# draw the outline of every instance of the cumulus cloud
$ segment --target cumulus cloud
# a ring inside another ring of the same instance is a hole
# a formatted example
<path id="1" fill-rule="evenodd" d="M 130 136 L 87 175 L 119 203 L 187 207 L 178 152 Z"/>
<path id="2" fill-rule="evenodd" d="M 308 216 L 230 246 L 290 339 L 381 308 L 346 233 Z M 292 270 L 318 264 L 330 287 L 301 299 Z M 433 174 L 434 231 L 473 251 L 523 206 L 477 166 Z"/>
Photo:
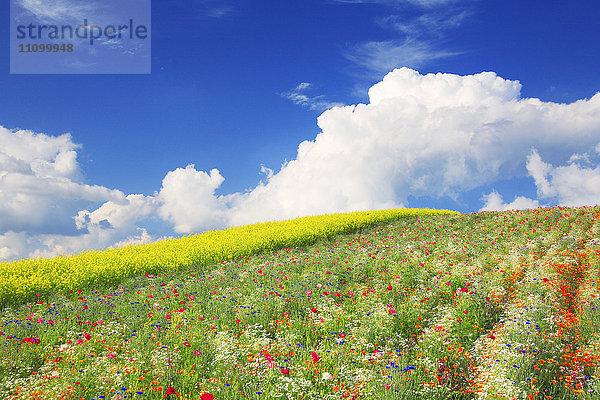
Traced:
<path id="1" fill-rule="evenodd" d="M 166 173 L 159 190 L 152 195 L 130 194 L 82 183 L 76 156 L 77 147 L 68 135 L 53 137 L 24 131 L 14 132 L 0 128 L 0 257 L 7 259 L 26 256 L 48 255 L 85 249 L 145 242 L 167 235 L 193 232 L 253 222 L 291 218 L 322 213 L 386 208 L 408 205 L 409 196 L 448 196 L 460 199 L 461 193 L 502 180 L 530 176 L 537 186 L 539 199 L 517 198 L 507 204 L 495 190 L 484 197 L 485 209 L 496 210 L 538 207 L 540 201 L 569 205 L 598 204 L 600 199 L 600 167 L 595 164 L 600 146 L 600 94 L 567 105 L 520 97 L 521 84 L 517 81 L 504 79 L 491 72 L 463 76 L 443 73 L 423 75 L 411 69 L 401 68 L 391 72 L 369 90 L 369 103 L 331 108 L 316 119 L 321 131 L 314 139 L 299 144 L 296 157 L 275 172 L 263 166 L 267 179 L 247 191 L 222 195 L 215 194 L 225 179 L 216 168 L 208 172 L 197 170 L 192 164 Z"/>
<path id="2" fill-rule="evenodd" d="M 157 209 L 157 201 L 154 197 L 137 194 L 127 195 L 124 202 L 118 203 L 111 201 L 106 202 L 93 212 L 86 210 L 79 211 L 76 217 L 74 218 L 77 229 L 111 228 L 116 229 L 124 229 L 135 227 L 136 222 L 155 214 Z"/>
<path id="3" fill-rule="evenodd" d="M 179 168 L 168 173 L 163 180 L 161 189 L 157 196 L 161 204 L 158 210 L 158 216 L 172 223 L 176 232 L 181 233 L 187 233 L 197 230 L 203 230 L 221 227 L 227 224 L 226 211 L 226 198 L 215 196 L 215 190 L 225 181 L 217 169 L 213 169 L 208 173 L 196 170 L 193 164 L 184 168 Z"/>
<path id="4" fill-rule="evenodd" d="M 587 206 L 600 204 L 600 164 L 594 168 L 579 164 L 582 160 L 586 165 L 591 163 L 588 155 L 575 154 L 570 157 L 567 165 L 555 167 L 548 163 L 544 162 L 536 150 L 533 150 L 527 159 L 527 169 L 535 181 L 538 191 L 538 195 L 543 198 L 552 199 L 556 199 L 559 205 L 568 206 Z"/>
<path id="5" fill-rule="evenodd" d="M 117 242 L 111 247 L 124 247 L 130 245 L 138 245 L 143 244 L 150 243 L 156 240 L 153 236 L 149 234 L 145 228 L 136 228 L 137 232 L 135 235 L 129 236 L 123 240 Z"/>
<path id="6" fill-rule="evenodd" d="M 14 132 L 0 126 L 0 232 L 27 230 L 36 233 L 63 233 L 73 231 L 75 227 L 71 218 L 73 210 L 82 204 L 110 201 L 118 203 L 124 201 L 125 197 L 122 192 L 95 185 L 90 185 L 82 183 L 82 176 L 76 157 L 77 145 L 73 143 L 69 134 L 54 137 L 23 130 Z"/>
<path id="7" fill-rule="evenodd" d="M 145 209 L 131 202 L 137 199 L 136 195 L 125 196 L 121 191 L 84 183 L 83 176 L 77 160 L 77 150 L 80 146 L 74 143 L 70 135 L 51 136 L 26 130 L 12 131 L 0 126 L 0 260 L 24 257 L 33 257 L 69 253 L 92 247 L 102 247 L 113 243 L 116 238 L 127 235 L 121 228 L 134 229 Z M 94 234 L 90 232 L 95 223 L 99 228 L 103 219 L 113 225 L 113 229 Z M 108 211 L 112 209 L 127 209 L 119 215 Z M 97 210 L 90 214 L 86 209 L 100 206 Z M 83 215 L 87 215 L 88 222 L 82 225 Z M 124 220 L 130 225 L 123 226 Z"/>
<path id="8" fill-rule="evenodd" d="M 212 194 L 221 181 L 208 180 L 206 174 L 188 167 L 185 175 L 204 174 L 203 190 L 210 193 L 205 198 L 215 205 L 216 215 L 233 225 L 263 220 L 287 218 L 325 212 L 374 209 L 406 205 L 408 196 L 444 196 L 459 197 L 461 192 L 502 179 L 527 176 L 528 156 L 533 146 L 553 160 L 567 162 L 575 151 L 581 153 L 596 145 L 600 139 L 600 95 L 570 104 L 560 104 L 520 97 L 521 83 L 504 79 L 491 72 L 465 76 L 450 74 L 422 74 L 404 67 L 392 72 L 369 90 L 369 103 L 330 109 L 317 118 L 321 131 L 314 140 L 300 143 L 296 158 L 251 191 L 233 194 L 226 198 L 216 198 Z M 487 198 L 489 206 L 519 208 L 537 206 L 536 199 L 517 198 L 507 205 L 495 195 Z M 206 213 L 181 212 L 176 219 L 183 221 L 195 221 L 198 226 L 206 223 Z M 189 185 L 179 184 L 183 191 L 176 198 L 186 197 L 190 203 L 179 210 L 193 210 L 197 196 L 184 196 Z M 193 229 L 193 222 L 188 222 L 188 226 L 180 225 L 180 231 Z"/>
<path id="9" fill-rule="evenodd" d="M 14 259 L 22 257 L 28 254 L 28 237 L 27 233 L 23 232 L 18 233 L 13 231 L 8 231 L 0 234 L 0 261 Z"/>
<path id="10" fill-rule="evenodd" d="M 540 206 L 539 201 L 528 198 L 521 196 L 517 196 L 513 201 L 509 203 L 505 203 L 501 195 L 497 191 L 493 191 L 487 195 L 484 195 L 482 200 L 486 203 L 479 211 L 497 211 L 516 210 L 529 209 L 536 208 Z"/>

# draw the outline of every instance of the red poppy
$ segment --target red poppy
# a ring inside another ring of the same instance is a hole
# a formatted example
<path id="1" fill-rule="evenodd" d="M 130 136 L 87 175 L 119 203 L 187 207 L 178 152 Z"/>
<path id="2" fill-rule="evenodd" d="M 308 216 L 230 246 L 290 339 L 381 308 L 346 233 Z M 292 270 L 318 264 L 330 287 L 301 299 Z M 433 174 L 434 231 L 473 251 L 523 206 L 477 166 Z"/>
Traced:
<path id="1" fill-rule="evenodd" d="M 319 357 L 317 353 L 313 351 L 311 351 L 312 361 L 315 363 L 319 361 Z"/>
<path id="2" fill-rule="evenodd" d="M 268 351 L 263 351 L 264 357 L 265 355 L 266 360 L 271 362 L 274 361 L 273 357 L 270 355 Z"/>
<path id="3" fill-rule="evenodd" d="M 176 390 L 172 387 L 169 386 L 167 389 L 167 391 L 165 395 L 164 394 L 165 399 L 168 395 L 172 394 L 177 395 Z"/>
<path id="4" fill-rule="evenodd" d="M 285 368 L 283 368 L 282 367 L 281 372 L 284 375 L 288 375 L 289 373 L 289 369 Z"/>
<path id="5" fill-rule="evenodd" d="M 213 400 L 214 398 L 215 397 L 211 394 L 209 393 L 205 393 L 203 394 L 202 394 L 200 399 L 203 400 Z"/>
<path id="6" fill-rule="evenodd" d="M 311 308 L 311 310 L 313 313 L 317 313 L 319 311 L 315 308 Z"/>

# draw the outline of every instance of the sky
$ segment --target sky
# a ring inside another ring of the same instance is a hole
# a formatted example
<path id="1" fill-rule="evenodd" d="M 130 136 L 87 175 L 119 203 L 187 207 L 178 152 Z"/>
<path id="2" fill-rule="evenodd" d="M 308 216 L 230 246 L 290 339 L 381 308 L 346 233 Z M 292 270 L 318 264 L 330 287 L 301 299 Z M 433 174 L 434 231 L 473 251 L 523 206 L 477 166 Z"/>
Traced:
<path id="1" fill-rule="evenodd" d="M 14 12 L 6 2 L 0 9 L 5 22 L 0 53 L 0 261 L 63 254 L 140 243 L 255 222 L 337 212 L 398 207 L 441 208 L 463 212 L 600 204 L 600 3 L 591 0 L 578 2 L 453 0 L 221 0 L 153 1 L 146 14 L 141 12 L 145 0 L 135 0 L 141 9 L 121 9 L 114 13 L 121 19 L 142 14 L 152 18 L 144 49 L 100 38 L 94 49 L 114 48 L 140 65 L 129 66 L 102 55 L 92 62 L 76 60 L 67 72 L 49 69 L 49 62 L 36 61 L 25 74 L 11 70 Z M 61 19 L 101 21 L 109 4 L 118 8 L 119 3 L 96 0 L 9 0 L 25 15 L 48 24 Z M 102 62 L 119 68 L 101 70 Z"/>

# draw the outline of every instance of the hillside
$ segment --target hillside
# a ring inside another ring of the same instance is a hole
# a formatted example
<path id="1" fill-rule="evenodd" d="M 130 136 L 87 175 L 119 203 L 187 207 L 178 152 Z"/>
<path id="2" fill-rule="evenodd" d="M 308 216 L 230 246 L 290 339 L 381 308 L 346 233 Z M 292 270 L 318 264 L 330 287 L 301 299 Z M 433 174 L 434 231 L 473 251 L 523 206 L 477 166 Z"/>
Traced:
<path id="1" fill-rule="evenodd" d="M 85 284 L 63 292 L 49 292 L 37 301 L 5 307 L 0 322 L 4 356 L 0 365 L 0 394 L 9 399 L 49 398 L 118 399 L 277 399 L 504 399 L 597 398 L 600 387 L 597 365 L 600 354 L 598 302 L 600 258 L 600 207 L 539 209 L 515 212 L 411 216 L 323 239 L 313 244 L 298 244 L 202 266 L 148 272 L 112 283 Z"/>

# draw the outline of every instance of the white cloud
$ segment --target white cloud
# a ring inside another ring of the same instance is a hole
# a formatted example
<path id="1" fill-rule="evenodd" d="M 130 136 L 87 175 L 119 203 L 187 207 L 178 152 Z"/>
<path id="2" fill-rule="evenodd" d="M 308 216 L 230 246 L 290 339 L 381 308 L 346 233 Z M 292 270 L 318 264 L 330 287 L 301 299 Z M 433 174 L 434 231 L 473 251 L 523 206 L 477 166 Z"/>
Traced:
<path id="1" fill-rule="evenodd" d="M 457 2 L 460 0 L 398 0 L 395 2 L 400 3 L 411 3 L 411 4 L 423 7 L 433 7 L 443 5 L 449 5 Z M 389 0 L 392 1 L 394 0 Z"/>
<path id="2" fill-rule="evenodd" d="M 418 37 L 441 37 L 445 31 L 460 27 L 464 21 L 471 13 L 465 10 L 443 9 L 422 14 L 414 18 L 409 18 L 399 15 L 391 15 L 378 19 L 378 24 L 384 28 L 393 30 L 413 38 Z"/>
<path id="3" fill-rule="evenodd" d="M 80 146 L 74 143 L 68 133 L 56 137 L 24 130 L 12 131 L 0 126 L 0 260 L 61 254 L 92 248 L 104 247 L 129 234 L 129 230 L 135 230 L 145 210 L 147 216 L 153 213 L 140 205 L 137 195 L 126 196 L 120 191 L 83 183 L 83 175 L 77 160 L 77 150 Z M 112 229 L 100 229 L 101 218 L 112 224 Z M 89 222 L 85 224 L 73 219 L 76 215 L 83 221 L 87 212 Z M 97 206 L 103 205 L 90 214 L 85 208 Z M 119 214 L 116 210 L 125 210 Z M 146 201 L 156 201 L 152 198 Z"/>
<path id="4" fill-rule="evenodd" d="M 18 233 L 13 231 L 10 231 L 0 234 L 0 260 L 6 260 L 20 258 L 29 253 L 27 244 L 28 240 L 27 233 L 23 232 Z"/>
<path id="5" fill-rule="evenodd" d="M 589 153 L 575 153 L 569 157 L 565 166 L 555 167 L 543 161 L 534 147 L 527 157 L 526 167 L 529 174 L 534 180 L 537 190 L 538 196 L 561 206 L 594 206 L 600 204 L 600 164 L 595 168 L 591 167 L 593 162 Z M 505 205 L 500 194 L 494 191 L 488 195 L 483 196 L 484 206 L 480 211 L 499 211 L 513 209 L 535 208 L 539 206 L 539 201 L 520 196 L 510 203 Z M 599 149 L 600 145 L 596 145 L 595 150 Z"/>
<path id="6" fill-rule="evenodd" d="M 221 18 L 226 16 L 232 13 L 233 9 L 229 7 L 218 7 L 220 8 L 215 8 L 208 10 L 207 9 L 206 15 L 213 18 Z"/>
<path id="7" fill-rule="evenodd" d="M 220 0 L 199 0 L 199 11 L 201 17 L 220 18 L 226 17 L 230 15 L 235 11 L 234 7 L 228 4 L 228 1 Z"/>
<path id="8" fill-rule="evenodd" d="M 0 232 L 27 230 L 37 233 L 61 233 L 73 231 L 75 227 L 72 220 L 64 220 L 71 217 L 77 205 L 108 201 L 121 202 L 126 198 L 122 192 L 82 183 L 82 176 L 76 157 L 77 145 L 73 143 L 69 134 L 54 137 L 22 130 L 14 132 L 0 126 Z"/>
<path id="9" fill-rule="evenodd" d="M 385 40 L 364 42 L 351 45 L 344 55 L 349 60 L 363 69 L 378 77 L 392 69 L 401 67 L 418 68 L 439 59 L 458 55 L 463 52 L 443 48 L 440 46 L 447 30 L 459 28 L 471 12 L 461 7 L 457 7 L 452 3 L 462 3 L 461 1 L 447 0 L 371 0 L 347 1 L 343 0 L 337 2 L 352 3 L 377 3 L 392 6 L 412 6 L 412 12 L 402 12 L 375 19 L 379 26 L 394 32 L 396 37 Z"/>
<path id="10" fill-rule="evenodd" d="M 458 196 L 461 192 L 502 179 L 525 176 L 527 155 L 533 146 L 557 159 L 568 160 L 573 150 L 585 151 L 600 139 L 600 95 L 570 104 L 545 103 L 535 99 L 520 99 L 520 82 L 503 79 L 491 72 L 467 76 L 448 74 L 423 74 L 404 68 L 389 74 L 369 91 L 370 103 L 331 109 L 323 113 L 317 120 L 322 131 L 315 140 L 300 143 L 296 159 L 288 163 L 276 174 L 250 192 L 233 196 L 230 200 L 229 220 L 234 224 L 273 218 L 286 218 L 313 213 L 384 207 L 405 204 L 408 196 Z M 520 198 L 510 203 L 511 207 L 535 206 L 535 200 Z"/>
<path id="11" fill-rule="evenodd" d="M 126 197 L 125 202 L 119 203 L 110 201 L 106 202 L 100 207 L 92 212 L 85 210 L 79 211 L 78 215 L 74 218 L 78 229 L 91 229 L 95 227 L 120 229 L 135 227 L 135 223 L 140 220 L 156 214 L 157 208 L 157 201 L 154 197 L 137 194 L 131 194 Z"/>
<path id="12" fill-rule="evenodd" d="M 516 210 L 529 209 L 536 208 L 540 206 L 539 201 L 527 198 L 522 196 L 518 196 L 510 203 L 505 203 L 501 195 L 496 191 L 492 191 L 489 195 L 484 195 L 482 200 L 486 203 L 479 211 L 497 211 Z"/>
<path id="13" fill-rule="evenodd" d="M 578 154 L 576 153 L 571 156 L 568 161 L 569 164 L 578 163 L 587 164 L 591 164 L 591 162 L 590 157 L 588 153 Z"/>
<path id="14" fill-rule="evenodd" d="M 149 234 L 145 228 L 137 228 L 137 232 L 135 235 L 129 236 L 125 239 L 121 241 L 115 243 L 112 247 L 124 247 L 130 245 L 138 245 L 143 244 L 150 243 L 157 240 Z"/>
<path id="15" fill-rule="evenodd" d="M 319 111 L 323 111 L 330 108 L 343 105 L 342 103 L 334 102 L 326 100 L 324 95 L 314 96 L 310 96 L 306 94 L 306 91 L 310 89 L 312 85 L 307 82 L 302 82 L 293 89 L 287 92 L 281 94 L 281 96 L 290 100 L 297 104 L 312 110 Z"/>
<path id="16" fill-rule="evenodd" d="M 165 220 L 170 221 L 174 226 L 175 231 L 179 233 L 187 233 L 201 230 L 212 229 L 225 226 L 227 222 L 225 213 L 226 209 L 226 200 L 222 197 L 215 197 L 215 190 L 221 185 L 224 179 L 216 168 L 207 173 L 195 170 L 194 165 L 188 165 L 185 169 L 179 168 L 168 173 L 163 180 L 161 189 L 156 198 L 162 203 L 158 209 L 158 215 Z"/>
<path id="17" fill-rule="evenodd" d="M 347 59 L 358 65 L 367 69 L 374 75 L 380 75 L 397 67 L 404 67 L 417 68 L 437 59 L 453 56 L 459 53 L 444 50 L 436 49 L 434 45 L 426 41 L 408 38 L 401 40 L 375 41 L 361 43 L 352 47 L 345 55 Z"/>
<path id="18" fill-rule="evenodd" d="M 556 167 L 544 162 L 536 150 L 533 150 L 527 160 L 527 169 L 535 181 L 538 191 L 538 195 L 543 198 L 557 199 L 559 205 L 566 206 L 577 206 L 596 205 L 600 204 L 600 163 L 596 168 L 584 167 L 577 162 L 583 160 L 586 164 L 590 163 L 589 157 L 587 158 L 577 154 L 572 155 L 569 159 L 568 165 Z"/>
<path id="19" fill-rule="evenodd" d="M 539 155 L 537 151 L 533 150 L 527 159 L 527 164 L 526 166 L 530 176 L 532 176 L 534 180 L 540 197 L 553 197 L 557 195 L 555 188 L 550 183 L 547 178 L 552 169 L 551 165 L 544 163 Z"/>
<path id="20" fill-rule="evenodd" d="M 102 6 L 102 2 L 85 2 L 69 0 L 12 0 L 17 5 L 34 15 L 41 21 L 54 22 L 60 21 L 63 22 L 82 22 L 84 18 L 89 18 L 95 15 Z"/>
<path id="21" fill-rule="evenodd" d="M 235 224 L 259 219 L 286 218 L 313 213 L 384 207 L 405 204 L 408 196 L 458 196 L 461 192 L 502 179 L 526 176 L 525 165 L 529 151 L 534 146 L 556 159 L 568 160 L 573 151 L 585 151 L 600 140 L 600 95 L 570 104 L 558 104 L 520 98 L 520 82 L 503 79 L 491 72 L 465 76 L 449 74 L 423 74 L 404 68 L 389 74 L 369 91 L 370 103 L 331 109 L 323 113 L 317 120 L 322 131 L 315 140 L 300 143 L 296 159 L 288 163 L 267 181 L 250 192 L 236 196 L 231 201 L 231 221 Z M 515 208 L 537 206 L 536 200 L 518 198 L 508 205 Z"/>
<path id="22" fill-rule="evenodd" d="M 426 8 L 431 7 L 442 5 L 451 4 L 456 2 L 459 0 L 331 0 L 338 3 L 357 4 L 384 4 L 394 6 L 400 5 L 411 4 L 417 6 Z"/>

